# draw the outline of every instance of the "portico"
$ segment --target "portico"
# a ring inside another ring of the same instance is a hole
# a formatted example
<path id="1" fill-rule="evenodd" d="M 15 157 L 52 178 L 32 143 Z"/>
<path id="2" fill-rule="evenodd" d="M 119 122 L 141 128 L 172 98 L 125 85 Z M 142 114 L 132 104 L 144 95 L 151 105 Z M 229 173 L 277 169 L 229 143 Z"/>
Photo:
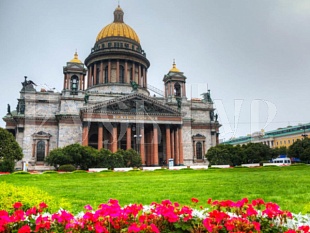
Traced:
<path id="1" fill-rule="evenodd" d="M 183 165 L 182 128 L 182 119 L 179 112 L 141 94 L 136 93 L 126 97 L 122 97 L 117 100 L 114 99 L 91 107 L 82 109 L 81 113 L 83 124 L 82 144 L 85 146 L 91 146 L 99 150 L 103 148 L 111 150 L 113 153 L 120 149 L 135 149 L 141 156 L 141 161 L 144 166 L 152 166 L 165 165 L 170 158 L 173 158 L 176 165 Z"/>

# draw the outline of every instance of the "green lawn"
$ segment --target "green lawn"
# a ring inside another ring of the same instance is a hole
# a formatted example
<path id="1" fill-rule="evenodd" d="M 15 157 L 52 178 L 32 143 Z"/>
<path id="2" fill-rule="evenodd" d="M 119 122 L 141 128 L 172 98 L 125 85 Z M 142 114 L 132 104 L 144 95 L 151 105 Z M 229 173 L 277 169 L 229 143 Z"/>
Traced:
<path id="1" fill-rule="evenodd" d="M 122 205 L 132 203 L 139 203 L 148 204 L 166 199 L 183 204 L 191 204 L 190 198 L 194 197 L 205 203 L 209 198 L 223 200 L 229 199 L 236 200 L 246 197 L 250 199 L 262 198 L 266 201 L 270 201 L 278 203 L 282 208 L 297 213 L 302 211 L 306 208 L 310 211 L 310 166 L 292 166 L 286 167 L 244 168 L 196 170 L 164 171 L 113 172 L 91 173 L 46 174 L 24 175 L 6 175 L 0 176 L 0 182 L 4 181 L 17 186 L 35 186 L 47 192 L 52 196 L 64 198 L 68 200 L 72 203 L 73 211 L 78 212 L 82 210 L 84 205 L 89 204 L 95 206 L 112 198 L 118 199 Z"/>

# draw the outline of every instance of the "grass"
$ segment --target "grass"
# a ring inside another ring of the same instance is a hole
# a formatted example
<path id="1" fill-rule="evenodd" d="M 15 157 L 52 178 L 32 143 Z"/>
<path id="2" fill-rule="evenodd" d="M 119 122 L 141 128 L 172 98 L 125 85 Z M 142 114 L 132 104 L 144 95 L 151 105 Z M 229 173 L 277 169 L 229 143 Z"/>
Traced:
<path id="1" fill-rule="evenodd" d="M 193 197 L 198 198 L 203 205 L 209 198 L 221 200 L 231 199 L 236 200 L 246 197 L 251 200 L 257 198 L 262 198 L 266 201 L 270 201 L 278 203 L 282 209 L 286 209 L 296 213 L 302 212 L 305 208 L 309 210 L 310 198 L 310 166 L 291 166 L 289 167 L 270 167 L 235 169 L 184 170 L 172 171 L 116 172 L 88 173 L 44 174 L 26 175 L 6 175 L 0 176 L 0 180 L 18 186 L 35 186 L 47 192 L 51 195 L 61 198 L 65 198 L 71 202 L 75 213 L 83 210 L 83 205 L 90 204 L 95 207 L 99 204 L 105 202 L 111 198 L 118 199 L 122 205 L 133 203 L 149 204 L 153 202 L 158 202 L 166 199 L 183 204 L 191 204 L 190 199 Z"/>

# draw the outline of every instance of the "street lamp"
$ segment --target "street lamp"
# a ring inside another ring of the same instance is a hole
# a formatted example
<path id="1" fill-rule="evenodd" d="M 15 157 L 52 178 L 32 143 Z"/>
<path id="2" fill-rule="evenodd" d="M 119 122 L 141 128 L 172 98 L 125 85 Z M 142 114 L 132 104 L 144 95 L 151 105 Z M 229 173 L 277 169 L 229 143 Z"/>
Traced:
<path id="1" fill-rule="evenodd" d="M 139 135 L 134 135 L 134 137 L 136 141 L 135 145 L 135 149 L 139 154 L 139 146 L 138 145 L 142 136 L 141 134 Z"/>

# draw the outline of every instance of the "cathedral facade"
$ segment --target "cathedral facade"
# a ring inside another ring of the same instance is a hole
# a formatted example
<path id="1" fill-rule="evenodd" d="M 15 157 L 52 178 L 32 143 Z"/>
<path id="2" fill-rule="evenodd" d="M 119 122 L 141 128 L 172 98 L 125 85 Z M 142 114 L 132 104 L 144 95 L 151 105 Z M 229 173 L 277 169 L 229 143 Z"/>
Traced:
<path id="1" fill-rule="evenodd" d="M 42 89 L 38 92 L 35 88 L 35 83 L 26 78 L 22 83 L 22 87 L 16 110 L 12 111 L 8 108 L 8 113 L 3 119 L 6 123 L 6 129 L 14 134 L 18 143 L 22 147 L 24 156 L 23 162 L 28 164 L 29 169 L 36 169 L 40 166 L 44 166 L 44 160 L 51 150 L 75 143 L 93 147 L 98 149 L 105 148 L 115 152 L 119 149 L 136 149 L 141 156 L 143 166 L 153 166 L 166 165 L 169 160 L 173 159 L 175 165 L 184 165 L 203 164 L 207 163 L 204 156 L 209 148 L 218 144 L 219 130 L 220 125 L 215 114 L 210 92 L 204 93 L 202 99 L 188 99 L 186 93 L 186 76 L 176 66 L 175 62 L 170 70 L 163 78 L 164 90 L 159 90 L 148 84 L 148 70 L 150 63 L 140 43 L 139 37 L 131 27 L 123 22 L 124 12 L 118 5 L 114 12 L 114 21 L 106 26 L 98 33 L 95 44 L 84 63 L 79 60 L 77 53 L 63 68 L 63 89 L 61 93 Z M 158 95 L 152 97 L 150 90 Z"/>

